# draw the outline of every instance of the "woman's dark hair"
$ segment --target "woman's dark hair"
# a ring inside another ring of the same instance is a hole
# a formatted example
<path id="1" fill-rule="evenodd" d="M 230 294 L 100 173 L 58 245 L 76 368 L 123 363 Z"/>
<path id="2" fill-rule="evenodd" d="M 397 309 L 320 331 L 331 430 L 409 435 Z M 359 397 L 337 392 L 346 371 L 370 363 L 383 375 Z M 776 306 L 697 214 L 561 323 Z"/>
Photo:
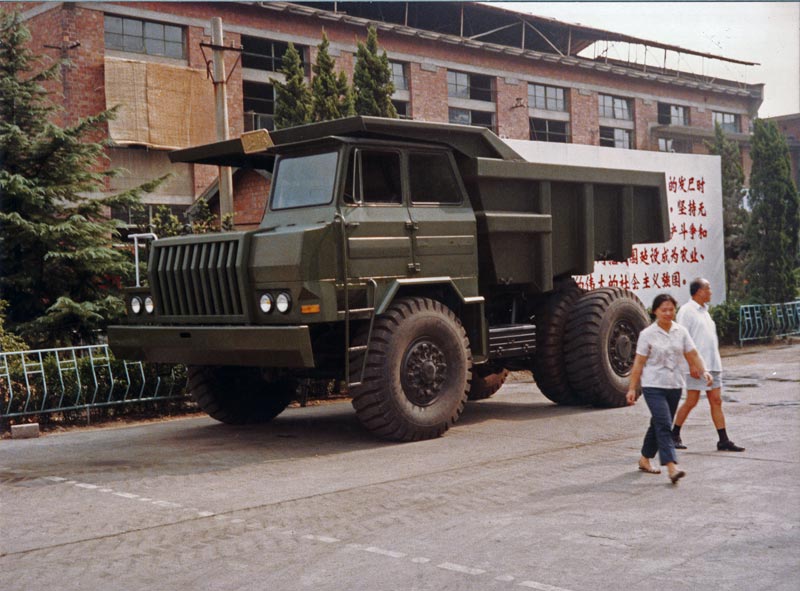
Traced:
<path id="1" fill-rule="evenodd" d="M 676 299 L 671 295 L 667 293 L 663 293 L 657 295 L 654 299 L 652 306 L 652 312 L 654 315 L 656 311 L 664 302 L 669 301 L 677 308 L 678 304 Z"/>

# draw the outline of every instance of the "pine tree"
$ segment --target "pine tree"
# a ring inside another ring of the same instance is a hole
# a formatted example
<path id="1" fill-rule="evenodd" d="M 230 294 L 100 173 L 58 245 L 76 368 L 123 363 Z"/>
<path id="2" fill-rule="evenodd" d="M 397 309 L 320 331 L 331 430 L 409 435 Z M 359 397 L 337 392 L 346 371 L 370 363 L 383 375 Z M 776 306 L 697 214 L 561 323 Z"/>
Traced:
<path id="1" fill-rule="evenodd" d="M 737 143 L 726 138 L 721 126 L 717 123 L 713 142 L 705 142 L 710 153 L 721 157 L 721 171 L 723 218 L 724 245 L 726 272 L 727 298 L 740 299 L 744 296 L 743 271 L 746 248 L 745 232 L 748 219 L 748 213 L 743 204 L 744 175 L 741 163 L 741 154 Z"/>
<path id="2" fill-rule="evenodd" d="M 9 302 L 8 327 L 36 346 L 53 345 L 92 339 L 96 330 L 125 313 L 116 285 L 120 278 L 126 278 L 134 271 L 130 253 L 110 248 L 120 222 L 107 218 L 108 207 L 140 207 L 140 193 L 152 190 L 162 179 L 113 196 L 87 197 L 90 193 L 98 194 L 114 171 L 98 171 L 98 160 L 103 157 L 103 145 L 86 139 L 103 132 L 114 111 L 107 111 L 82 119 L 72 126 L 62 128 L 49 121 L 56 109 L 41 83 L 58 78 L 61 62 L 43 70 L 38 67 L 38 58 L 26 47 L 31 37 L 18 14 L 0 15 L 0 298 Z"/>
<path id="3" fill-rule="evenodd" d="M 334 69 L 335 63 L 329 52 L 330 43 L 324 30 L 323 37 L 318 49 L 316 63 L 312 68 L 314 75 L 312 83 L 312 121 L 326 121 L 354 115 L 352 92 L 344 72 L 335 73 Z"/>
<path id="4" fill-rule="evenodd" d="M 750 194 L 749 199 L 752 211 L 747 230 L 749 252 L 746 270 L 752 297 L 763 303 L 775 303 L 793 301 L 797 295 L 797 281 L 795 273 L 798 259 L 798 242 L 800 238 L 800 197 L 792 179 L 788 147 L 786 141 L 774 123 L 756 119 L 754 123 L 751 153 L 752 163 Z"/>
<path id="5" fill-rule="evenodd" d="M 282 128 L 305 124 L 311 122 L 311 94 L 305 81 L 300 55 L 291 41 L 282 59 L 281 73 L 285 76 L 285 83 L 270 79 L 276 90 L 275 121 L 276 128 Z"/>
<path id="6" fill-rule="evenodd" d="M 391 97 L 395 90 L 388 58 L 385 51 L 379 55 L 378 38 L 376 28 L 370 25 L 366 45 L 358 41 L 353 80 L 353 89 L 355 97 L 355 110 L 357 114 L 362 115 L 396 118 L 397 112 L 391 101 Z"/>

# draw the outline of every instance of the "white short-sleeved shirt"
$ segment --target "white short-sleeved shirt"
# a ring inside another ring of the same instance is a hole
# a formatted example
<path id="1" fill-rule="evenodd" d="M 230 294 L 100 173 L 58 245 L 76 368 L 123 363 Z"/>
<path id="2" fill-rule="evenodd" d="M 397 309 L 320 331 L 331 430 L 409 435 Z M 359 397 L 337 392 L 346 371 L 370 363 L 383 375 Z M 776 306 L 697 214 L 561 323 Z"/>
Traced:
<path id="1" fill-rule="evenodd" d="M 655 322 L 640 333 L 637 344 L 636 354 L 648 357 L 642 372 L 641 383 L 642 387 L 673 388 L 682 388 L 684 384 L 684 354 L 696 349 L 695 344 L 685 327 L 673 321 L 668 333 Z"/>
<path id="2" fill-rule="evenodd" d="M 715 322 L 711 317 L 707 307 L 699 304 L 693 299 L 681 306 L 676 317 L 676 321 L 686 328 L 695 343 L 708 371 L 722 371 L 722 365 Z M 684 370 L 688 372 L 688 368 L 684 363 Z"/>

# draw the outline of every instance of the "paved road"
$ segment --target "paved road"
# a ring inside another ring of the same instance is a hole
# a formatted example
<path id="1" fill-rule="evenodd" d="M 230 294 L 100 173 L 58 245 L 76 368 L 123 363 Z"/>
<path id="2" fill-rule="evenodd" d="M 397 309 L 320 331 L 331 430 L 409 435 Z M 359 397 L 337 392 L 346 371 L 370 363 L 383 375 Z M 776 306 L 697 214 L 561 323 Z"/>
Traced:
<path id="1" fill-rule="evenodd" d="M 390 444 L 374 440 L 360 428 L 348 403 L 287 411 L 267 427 L 230 428 L 203 417 L 114 429 L 78 431 L 31 440 L 0 440 L 0 590 L 18 590 L 338 590 L 480 590 L 603 591 L 791 590 L 798 588 L 800 530 L 800 346 L 749 349 L 725 360 L 729 378 L 725 406 L 732 438 L 749 449 L 743 454 L 719 453 L 704 400 L 683 429 L 689 449 L 680 456 L 688 475 L 679 485 L 634 470 L 648 415 L 644 404 L 621 410 L 560 409 L 545 400 L 530 382 L 508 383 L 493 399 L 470 404 L 461 422 L 442 439 L 410 444 Z"/>

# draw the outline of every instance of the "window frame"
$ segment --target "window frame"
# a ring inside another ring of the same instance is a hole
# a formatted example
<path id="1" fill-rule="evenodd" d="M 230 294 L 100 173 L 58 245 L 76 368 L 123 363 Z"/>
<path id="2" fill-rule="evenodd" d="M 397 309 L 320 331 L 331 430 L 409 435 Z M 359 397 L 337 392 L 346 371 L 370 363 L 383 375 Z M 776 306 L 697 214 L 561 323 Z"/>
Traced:
<path id="1" fill-rule="evenodd" d="M 658 102 L 657 110 L 658 108 L 658 123 L 662 125 L 668 125 L 689 126 L 689 110 L 687 107 L 670 103 L 662 102 Z"/>
<path id="2" fill-rule="evenodd" d="M 610 147 L 620 149 L 634 149 L 633 142 L 633 134 L 631 130 L 607 126 L 600 126 L 599 137 L 599 145 L 603 147 Z M 609 131 L 610 130 L 613 132 L 611 141 L 613 141 L 613 145 L 607 143 L 603 143 L 604 141 L 608 142 L 609 140 L 608 133 L 604 139 L 604 131 Z M 625 139 L 624 143 L 628 145 L 618 145 L 619 139 L 618 134 L 625 134 Z"/>
<path id="3" fill-rule="evenodd" d="M 600 118 L 627 121 L 634 121 L 633 104 L 633 99 L 607 94 L 598 94 L 598 109 Z"/>
<path id="4" fill-rule="evenodd" d="M 715 127 L 718 122 L 723 130 L 732 133 L 741 133 L 741 117 L 739 114 L 719 111 L 712 111 L 712 122 Z M 730 117 L 732 119 L 729 123 L 726 119 Z"/>
<path id="5" fill-rule="evenodd" d="M 391 60 L 389 61 L 391 77 L 394 87 L 395 92 L 400 91 L 409 91 L 408 70 L 408 63 Z M 400 67 L 401 72 L 399 76 L 396 73 L 395 68 Z M 398 78 L 403 82 L 400 86 L 397 82 Z"/>
<path id="6" fill-rule="evenodd" d="M 571 143 L 570 138 L 569 121 L 548 119 L 539 117 L 529 117 L 529 139 L 532 141 L 542 141 L 554 143 Z M 538 137 L 534 137 L 534 121 L 544 123 L 546 128 L 544 131 L 544 139 Z M 564 129 L 563 133 L 556 131 L 550 130 L 551 125 L 563 125 Z M 557 139 L 551 139 L 551 137 L 563 138 L 563 140 Z"/>
<path id="7" fill-rule="evenodd" d="M 545 110 L 559 112 L 565 112 L 568 110 L 567 103 L 567 93 L 565 88 L 561 87 L 535 83 L 528 83 L 528 107 L 540 110 Z M 555 108 L 550 107 L 551 101 L 555 104 Z"/>
<path id="8" fill-rule="evenodd" d="M 187 35 L 185 26 L 162 22 L 155 20 L 137 18 L 108 13 L 104 13 L 104 49 L 109 50 L 163 58 L 183 60 L 187 60 Z M 164 43 L 163 52 L 148 51 L 148 40 L 157 41 Z M 149 29 L 152 33 L 153 27 L 160 28 L 162 33 L 161 37 L 148 36 Z M 113 20 L 118 20 L 120 25 L 120 31 L 113 31 L 109 25 Z M 169 38 L 168 31 L 178 32 L 180 36 L 180 42 Z M 140 40 L 141 44 L 137 48 L 126 43 L 125 39 Z M 180 46 L 180 55 L 170 54 L 166 48 Z M 112 44 L 111 37 L 119 37 L 119 43 Z M 140 33 L 134 33 L 135 25 L 139 25 Z M 126 32 L 126 24 L 130 26 L 130 32 Z"/>

